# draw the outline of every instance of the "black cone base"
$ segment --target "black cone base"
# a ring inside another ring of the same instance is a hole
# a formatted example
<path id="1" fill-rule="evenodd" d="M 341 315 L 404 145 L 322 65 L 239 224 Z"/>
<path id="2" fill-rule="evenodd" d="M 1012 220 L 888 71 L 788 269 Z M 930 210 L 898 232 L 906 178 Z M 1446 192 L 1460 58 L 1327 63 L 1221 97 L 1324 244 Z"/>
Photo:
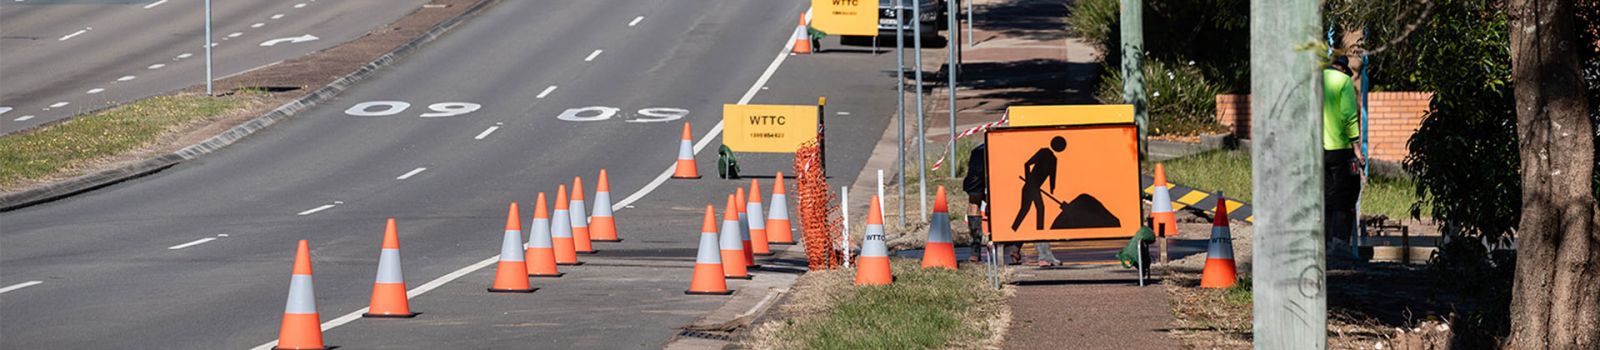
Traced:
<path id="1" fill-rule="evenodd" d="M 582 265 L 585 263 L 580 261 L 578 262 L 558 262 L 557 265 L 562 266 L 575 266 Z"/>
<path id="2" fill-rule="evenodd" d="M 674 176 L 671 178 L 676 179 L 700 179 L 703 177 L 699 176 L 687 177 Z"/>
<path id="3" fill-rule="evenodd" d="M 797 243 L 795 242 L 770 242 L 767 244 L 772 245 L 793 245 Z"/>
<path id="4" fill-rule="evenodd" d="M 408 314 L 383 314 L 363 313 L 362 316 L 366 318 L 411 318 L 421 314 L 417 312 L 413 312 Z"/>
<path id="5" fill-rule="evenodd" d="M 598 250 L 591 250 L 589 251 L 578 251 L 575 253 L 579 254 L 583 254 L 588 255 L 595 254 L 599 252 Z"/>
<path id="6" fill-rule="evenodd" d="M 564 273 L 556 273 L 554 274 L 529 274 L 530 277 L 553 278 L 556 278 L 564 276 Z"/>
<path id="7" fill-rule="evenodd" d="M 753 253 L 754 256 L 771 256 L 775 255 L 775 253 L 769 252 L 765 253 Z"/>
<path id="8" fill-rule="evenodd" d="M 591 239 L 592 242 L 601 242 L 612 243 L 621 242 L 624 240 L 619 238 L 614 240 L 608 239 Z"/>
<path id="9" fill-rule="evenodd" d="M 685 291 L 685 295 L 730 295 L 735 292 L 732 290 L 728 290 L 719 292 L 713 291 Z"/>
<path id="10" fill-rule="evenodd" d="M 747 275 L 745 276 L 725 276 L 726 279 L 734 279 L 749 280 L 753 278 L 753 276 Z"/>
<path id="11" fill-rule="evenodd" d="M 505 289 L 487 288 L 487 291 L 491 292 L 500 293 L 532 293 L 539 289 L 538 288 L 522 289 Z"/>

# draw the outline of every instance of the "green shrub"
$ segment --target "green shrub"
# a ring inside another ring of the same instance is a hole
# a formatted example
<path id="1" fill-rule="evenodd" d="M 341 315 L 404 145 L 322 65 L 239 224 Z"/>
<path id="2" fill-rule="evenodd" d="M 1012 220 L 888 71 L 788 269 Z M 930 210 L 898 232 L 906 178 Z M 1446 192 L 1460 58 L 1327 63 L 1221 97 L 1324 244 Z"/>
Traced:
<path id="1" fill-rule="evenodd" d="M 1193 135 L 1205 133 L 1225 132 L 1225 128 L 1218 123 L 1215 117 L 1215 95 L 1224 93 L 1224 88 L 1208 80 L 1198 67 L 1192 64 L 1173 64 L 1153 59 L 1147 61 L 1144 67 L 1151 135 Z M 1122 94 L 1123 79 L 1120 69 L 1108 66 L 1095 96 L 1103 103 L 1123 103 Z"/>

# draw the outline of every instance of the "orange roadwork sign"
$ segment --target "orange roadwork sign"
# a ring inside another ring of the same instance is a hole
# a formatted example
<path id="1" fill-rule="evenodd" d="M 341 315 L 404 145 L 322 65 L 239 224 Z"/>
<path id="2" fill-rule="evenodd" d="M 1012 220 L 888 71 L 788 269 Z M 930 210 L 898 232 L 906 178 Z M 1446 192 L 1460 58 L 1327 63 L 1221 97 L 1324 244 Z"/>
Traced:
<path id="1" fill-rule="evenodd" d="M 811 26 L 829 35 L 878 35 L 878 15 L 879 1 L 875 0 L 812 0 L 813 14 Z"/>
<path id="2" fill-rule="evenodd" d="M 1049 241 L 1131 237 L 1141 224 L 1136 129 L 1132 123 L 1112 124 L 997 128 L 986 133 L 988 186 L 991 233 L 995 242 Z"/>

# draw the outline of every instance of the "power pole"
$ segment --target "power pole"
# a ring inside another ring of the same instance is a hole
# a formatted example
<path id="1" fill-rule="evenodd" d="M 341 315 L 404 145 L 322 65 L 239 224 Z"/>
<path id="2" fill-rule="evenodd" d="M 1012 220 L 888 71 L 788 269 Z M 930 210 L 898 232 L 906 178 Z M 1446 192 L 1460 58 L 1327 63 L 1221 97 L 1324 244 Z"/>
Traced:
<path id="1" fill-rule="evenodd" d="M 1134 106 L 1135 114 L 1134 118 L 1138 131 L 1138 153 L 1141 160 L 1146 159 L 1147 149 L 1147 136 L 1148 132 L 1147 103 L 1142 65 L 1143 51 L 1142 18 L 1142 0 L 1121 0 L 1120 36 L 1122 56 L 1121 69 L 1123 76 L 1123 101 Z"/>
<path id="2" fill-rule="evenodd" d="M 959 63 L 956 56 L 959 41 L 956 36 L 959 32 L 957 5 L 955 0 L 946 1 L 947 7 L 947 38 L 946 43 L 948 51 L 947 67 L 949 102 L 949 134 L 948 158 L 952 164 L 946 166 L 949 170 L 950 178 L 956 178 L 956 167 L 954 163 L 956 148 L 956 100 L 957 78 Z"/>
<path id="3" fill-rule="evenodd" d="M 1318 48 L 1321 20 L 1318 0 L 1252 0 L 1250 65 L 1253 119 L 1251 156 L 1257 232 L 1253 236 L 1254 345 L 1256 349 L 1326 349 L 1327 321 L 1323 219 L 1321 148 L 1321 121 L 1322 81 L 1318 61 Z"/>

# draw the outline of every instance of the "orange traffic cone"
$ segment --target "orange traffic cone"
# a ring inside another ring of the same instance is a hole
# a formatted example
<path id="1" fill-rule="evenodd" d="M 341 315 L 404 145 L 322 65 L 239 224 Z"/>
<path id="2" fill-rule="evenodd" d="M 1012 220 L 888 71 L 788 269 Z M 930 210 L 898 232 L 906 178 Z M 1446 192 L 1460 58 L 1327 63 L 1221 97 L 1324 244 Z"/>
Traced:
<path id="1" fill-rule="evenodd" d="M 685 121 L 683 131 L 679 146 L 679 150 L 673 178 L 682 179 L 697 179 L 701 178 L 697 170 L 692 143 L 691 124 Z"/>
<path id="2" fill-rule="evenodd" d="M 948 210 L 947 199 L 944 186 L 938 186 L 933 211 L 930 217 L 930 223 L 928 235 L 921 264 L 922 268 L 937 267 L 957 269 L 955 251 Z"/>
<path id="3" fill-rule="evenodd" d="M 555 256 L 555 252 L 550 231 L 550 220 L 547 214 L 546 196 L 544 192 L 539 192 L 537 198 L 533 219 L 529 228 L 530 234 L 525 252 L 529 276 L 538 277 L 562 277 L 564 273 L 559 272 Z"/>
<path id="4" fill-rule="evenodd" d="M 309 254 L 308 240 L 299 240 L 292 270 L 291 283 L 283 319 L 281 324 L 278 344 L 272 349 L 329 349 L 324 345 L 320 324 L 320 318 L 315 308 L 312 264 Z"/>
<path id="5" fill-rule="evenodd" d="M 689 289 L 684 294 L 719 295 L 729 295 L 734 293 L 726 287 L 725 272 L 720 256 L 718 236 L 715 223 L 714 206 L 708 203 L 704 217 L 700 242 L 692 279 Z"/>
<path id="6" fill-rule="evenodd" d="M 1152 197 L 1151 216 L 1157 227 L 1152 227 L 1152 230 L 1162 229 L 1156 233 L 1164 236 L 1176 236 L 1178 232 L 1175 215 L 1168 187 L 1169 187 L 1165 177 L 1164 167 L 1161 163 L 1157 163 L 1155 168 L 1154 185 Z"/>
<path id="7" fill-rule="evenodd" d="M 740 238 L 742 230 L 737 213 L 735 196 L 729 195 L 725 209 L 719 239 L 720 255 L 725 278 L 738 279 L 751 279 L 746 264 L 744 246 Z"/>
<path id="8" fill-rule="evenodd" d="M 599 242 L 619 242 L 623 241 L 618 236 L 612 210 L 612 204 L 609 193 L 608 175 L 605 169 L 601 169 L 599 175 L 595 197 L 593 215 L 589 221 L 591 240 Z"/>
<path id="9" fill-rule="evenodd" d="M 775 176 L 774 185 L 766 224 L 767 236 L 770 244 L 776 244 L 791 245 L 795 243 L 793 236 L 786 203 L 787 202 L 783 180 L 783 174 L 779 171 Z"/>
<path id="10" fill-rule="evenodd" d="M 857 268 L 855 281 L 857 285 L 888 285 L 894 282 L 885 240 L 885 234 L 882 224 L 882 215 L 878 197 L 873 195 L 870 202 L 865 233 L 861 246 L 860 254 L 857 260 Z"/>
<path id="11" fill-rule="evenodd" d="M 748 223 L 750 230 L 753 255 L 769 256 L 773 255 L 769 246 L 766 225 L 767 221 L 761 199 L 758 181 L 752 178 L 750 185 L 750 190 L 746 206 L 746 210 L 748 217 Z"/>
<path id="12" fill-rule="evenodd" d="M 747 269 L 759 268 L 761 266 L 755 263 L 751 233 L 749 216 L 747 211 L 748 207 L 747 199 L 743 188 L 736 189 L 736 205 L 737 219 L 740 226 L 740 231 L 745 265 Z"/>
<path id="13" fill-rule="evenodd" d="M 410 318 L 419 314 L 410 311 L 400 262 L 399 247 L 395 219 L 391 217 L 387 221 L 386 228 L 381 247 L 379 264 L 368 313 L 363 313 L 363 317 L 394 318 Z"/>
<path id="14" fill-rule="evenodd" d="M 557 191 L 554 210 L 551 219 L 551 231 L 557 265 L 583 265 L 577 258 L 576 251 L 568 207 L 569 204 L 565 185 L 559 185 Z"/>
<path id="15" fill-rule="evenodd" d="M 1225 202 L 1218 199 L 1216 207 L 1212 233 L 1208 246 L 1208 253 L 1202 276 L 1201 288 L 1229 288 L 1237 283 L 1237 274 L 1232 249 L 1232 241 Z"/>
<path id="16" fill-rule="evenodd" d="M 585 203 L 581 177 L 574 177 L 569 212 L 572 229 L 573 240 L 576 253 L 583 254 L 593 254 L 598 252 L 592 247 L 588 222 L 588 217 L 585 210 Z"/>
<path id="17" fill-rule="evenodd" d="M 512 293 L 531 293 L 535 291 L 531 286 L 524 257 L 523 244 L 521 240 L 521 227 L 518 206 L 516 202 L 511 202 L 509 210 L 503 240 L 501 252 L 494 282 L 487 290 L 491 292 Z"/>
<path id="18" fill-rule="evenodd" d="M 804 12 L 799 15 L 799 22 L 794 35 L 794 43 L 792 53 L 799 54 L 811 54 L 812 52 L 811 42 L 807 28 Z"/>

